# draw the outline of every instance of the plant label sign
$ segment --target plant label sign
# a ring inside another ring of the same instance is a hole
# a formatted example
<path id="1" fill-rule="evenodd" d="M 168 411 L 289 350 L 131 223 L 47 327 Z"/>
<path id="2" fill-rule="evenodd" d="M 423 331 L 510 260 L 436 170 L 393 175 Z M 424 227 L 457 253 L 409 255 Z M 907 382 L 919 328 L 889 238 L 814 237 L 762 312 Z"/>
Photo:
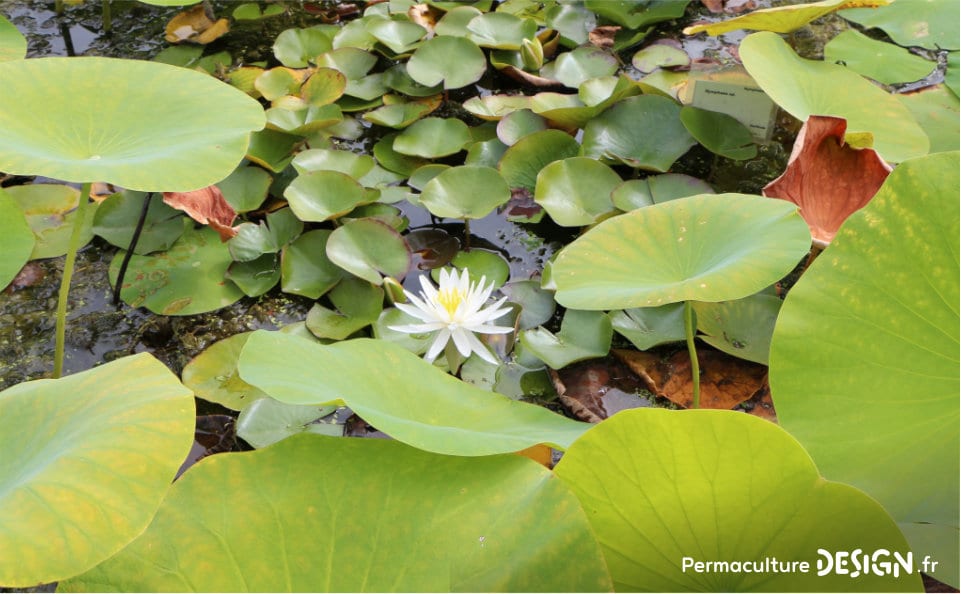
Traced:
<path id="1" fill-rule="evenodd" d="M 711 78 L 695 79 L 691 98 L 691 106 L 699 108 L 724 113 L 733 117 L 749 128 L 755 140 L 759 142 L 766 142 L 770 140 L 776 114 L 776 104 L 748 77 L 736 76 Z"/>

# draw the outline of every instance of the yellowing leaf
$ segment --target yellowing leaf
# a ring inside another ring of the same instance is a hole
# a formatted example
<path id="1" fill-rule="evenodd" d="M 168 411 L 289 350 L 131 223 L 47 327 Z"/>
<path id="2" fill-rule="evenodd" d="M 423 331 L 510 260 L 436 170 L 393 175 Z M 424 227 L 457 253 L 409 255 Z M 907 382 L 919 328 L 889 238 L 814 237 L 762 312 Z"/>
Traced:
<path id="1" fill-rule="evenodd" d="M 810 22 L 834 11 L 851 8 L 860 8 L 884 6 L 890 3 L 890 0 L 822 0 L 818 2 L 762 9 L 722 22 L 700 24 L 684 28 L 683 32 L 688 35 L 705 32 L 713 36 L 740 29 L 760 30 L 781 33 L 788 33 L 804 26 Z"/>
<path id="2" fill-rule="evenodd" d="M 208 14 L 203 5 L 199 4 L 188 10 L 177 14 L 167 25 L 165 29 L 165 39 L 170 43 L 190 42 L 200 44 L 207 44 L 227 33 L 229 29 L 228 19 L 220 19 L 214 22 L 212 14 Z"/>

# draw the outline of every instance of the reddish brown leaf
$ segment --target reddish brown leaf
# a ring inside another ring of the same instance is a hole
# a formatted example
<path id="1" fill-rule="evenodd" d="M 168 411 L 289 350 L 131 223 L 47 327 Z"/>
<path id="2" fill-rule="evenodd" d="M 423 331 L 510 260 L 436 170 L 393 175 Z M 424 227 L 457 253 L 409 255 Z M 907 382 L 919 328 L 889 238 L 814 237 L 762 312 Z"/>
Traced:
<path id="1" fill-rule="evenodd" d="M 719 13 L 723 11 L 723 0 L 701 0 L 702 5 L 708 10 L 713 13 Z"/>
<path id="2" fill-rule="evenodd" d="M 622 28 L 619 26 L 598 26 L 589 32 L 589 42 L 598 48 L 607 50 L 612 48 L 614 44 L 616 34 Z"/>
<path id="3" fill-rule="evenodd" d="M 700 404 L 702 408 L 729 409 L 751 398 L 759 392 L 766 389 L 767 379 L 767 370 L 766 366 L 736 358 L 712 349 L 697 349 L 701 373 L 700 382 Z M 666 359 L 652 353 L 616 349 L 611 351 L 645 381 L 649 390 L 685 408 L 689 408 L 693 401 L 693 389 L 690 359 L 686 350 L 679 351 Z"/>
<path id="4" fill-rule="evenodd" d="M 437 21 L 445 14 L 427 4 L 415 4 L 408 9 L 408 17 L 410 21 L 421 26 L 428 31 L 428 35 L 431 36 L 434 34 L 434 29 Z"/>
<path id="5" fill-rule="evenodd" d="M 743 407 L 745 412 L 772 422 L 776 424 L 778 421 L 773 401 L 771 397 L 769 385 L 766 382 L 762 389 L 749 400 L 744 403 Z"/>
<path id="6" fill-rule="evenodd" d="M 550 376 L 561 401 L 573 414 L 582 420 L 596 423 L 624 409 L 649 406 L 650 402 L 637 394 L 638 389 L 643 387 L 641 381 L 619 361 L 611 358 L 590 361 L 566 367 L 561 370 L 549 370 Z"/>
<path id="7" fill-rule="evenodd" d="M 236 215 L 235 209 L 226 201 L 218 186 L 211 186 L 202 189 L 188 192 L 163 192 L 163 202 L 172 207 L 182 211 L 199 223 L 208 225 L 219 233 L 222 241 L 226 241 L 238 233 L 231 227 Z"/>
<path id="8" fill-rule="evenodd" d="M 790 201 L 798 205 L 802 216 L 809 225 L 815 243 L 824 246 L 830 243 L 840 226 L 848 216 L 868 203 L 883 183 L 891 168 L 872 148 L 857 149 L 845 144 L 846 119 L 826 116 L 811 116 L 803 126 L 796 140 L 785 172 L 763 189 L 763 195 Z"/>

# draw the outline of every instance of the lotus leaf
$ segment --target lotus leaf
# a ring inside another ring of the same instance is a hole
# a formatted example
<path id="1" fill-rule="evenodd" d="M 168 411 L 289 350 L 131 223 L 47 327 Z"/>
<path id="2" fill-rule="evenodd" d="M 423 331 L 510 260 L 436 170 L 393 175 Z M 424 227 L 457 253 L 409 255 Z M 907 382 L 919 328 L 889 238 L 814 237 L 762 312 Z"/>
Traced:
<path id="1" fill-rule="evenodd" d="M 466 26 L 467 38 L 482 47 L 512 50 L 519 50 L 524 40 L 530 40 L 534 38 L 537 31 L 537 23 L 533 20 L 498 11 L 480 14 L 473 18 Z"/>
<path id="2" fill-rule="evenodd" d="M 413 54 L 407 64 L 407 71 L 411 78 L 423 85 L 430 87 L 443 83 L 444 89 L 456 89 L 478 81 L 487 70 L 487 62 L 483 52 L 476 44 L 466 38 L 445 36 L 437 36 L 423 43 Z"/>
<path id="3" fill-rule="evenodd" d="M 0 15 L 0 62 L 24 59 L 27 49 L 27 41 L 14 25 L 8 20 L 4 16 Z"/>
<path id="4" fill-rule="evenodd" d="M 344 271 L 327 257 L 326 248 L 332 231 L 320 229 L 305 232 L 293 242 L 283 249 L 281 257 L 281 285 L 284 292 L 316 299 L 328 291 L 344 277 Z"/>
<path id="5" fill-rule="evenodd" d="M 275 40 L 273 47 L 274 56 L 285 66 L 289 68 L 303 68 L 315 60 L 317 56 L 332 49 L 332 36 L 330 27 L 322 25 L 303 29 L 288 29 L 280 33 Z"/>
<path id="6" fill-rule="evenodd" d="M 574 496 L 542 466 L 520 456 L 461 458 L 434 455 L 391 441 L 297 435 L 260 451 L 209 456 L 175 483 L 155 522 L 129 549 L 93 571 L 61 585 L 62 590 L 219 591 L 533 591 L 608 591 L 611 586 L 601 553 Z M 239 493 L 245 494 L 248 514 L 234 514 Z M 210 564 L 230 570 L 209 571 Z"/>
<path id="7" fill-rule="evenodd" d="M 376 201 L 379 195 L 379 191 L 366 189 L 350 176 L 335 170 L 319 170 L 302 173 L 290 183 L 284 193 L 289 202 L 291 209 L 301 221 L 320 222 L 337 218 L 346 214 L 358 206 Z"/>
<path id="8" fill-rule="evenodd" d="M 386 224 L 374 219 L 360 219 L 347 222 L 333 231 L 326 246 L 327 257 L 335 264 L 345 270 L 376 285 L 381 285 L 383 281 L 381 274 L 401 279 L 406 273 L 410 264 L 410 249 L 399 233 Z"/>
<path id="9" fill-rule="evenodd" d="M 367 22 L 367 31 L 397 55 L 408 53 L 414 49 L 427 32 L 424 28 L 417 24 L 406 20 L 396 20 L 385 18 L 373 18 Z"/>
<path id="10" fill-rule="evenodd" d="M 6 189 L 7 195 L 17 203 L 35 237 L 34 246 L 30 256 L 30 260 L 63 256 L 68 250 L 68 246 L 79 212 L 78 207 L 80 192 L 73 187 L 54 184 L 29 184 L 18 186 L 13 186 Z M 84 219 L 80 224 L 79 246 L 85 246 L 93 237 L 92 225 L 98 204 L 94 204 L 82 210 Z"/>
<path id="11" fill-rule="evenodd" d="M 954 51 L 948 52 L 946 69 L 944 77 L 944 83 L 952 92 L 957 97 L 961 97 L 961 79 L 961 52 Z"/>
<path id="12" fill-rule="evenodd" d="M 244 332 L 219 341 L 210 346 L 186 364 L 182 373 L 182 380 L 184 385 L 194 392 L 197 397 L 220 404 L 229 409 L 239 411 L 254 401 L 267 395 L 240 379 L 237 369 L 237 361 L 241 351 L 252 332 Z"/>
<path id="13" fill-rule="evenodd" d="M 579 154 L 580 146 L 572 136 L 559 130 L 546 130 L 527 135 L 506 150 L 499 164 L 499 170 L 511 188 L 523 188 L 534 192 L 538 174 L 545 166 L 557 160 L 574 157 Z"/>
<path id="14" fill-rule="evenodd" d="M 959 488 L 958 266 L 958 153 L 950 151 L 908 161 L 895 168 L 871 202 L 844 222 L 831 244 L 790 291 L 779 316 L 771 347 L 771 388 L 781 424 L 804 445 L 827 478 L 843 480 L 870 493 L 901 523 L 926 523 L 957 528 Z M 931 542 L 911 541 L 916 553 L 934 554 L 936 558 L 957 558 L 957 539 L 951 550 L 931 550 Z M 957 574 L 937 578 L 958 584 Z"/>
<path id="15" fill-rule="evenodd" d="M 362 279 L 352 277 L 344 279 L 327 294 L 336 311 L 316 303 L 308 313 L 306 320 L 307 328 L 316 336 L 323 339 L 344 340 L 352 334 L 374 322 L 379 316 L 383 308 L 384 290 Z"/>
<path id="16" fill-rule="evenodd" d="M 246 151 L 249 133 L 263 126 L 264 116 L 259 102 L 207 75 L 166 64 L 95 57 L 45 58 L 0 62 L 0 76 L 6 83 L 0 98 L 0 169 L 8 173 L 45 176 L 71 182 L 107 181 L 134 190 L 188 191 L 214 184 L 233 170 Z M 124 80 L 123 92 L 88 94 L 92 101 L 49 101 L 50 89 L 83 89 L 102 80 Z M 217 104 L 217 112 L 187 108 L 199 99 Z M 156 101 L 159 91 L 165 92 L 165 101 Z"/>
<path id="17" fill-rule="evenodd" d="M 394 139 L 393 150 L 404 155 L 422 157 L 430 159 L 451 155 L 460 151 L 472 140 L 468 125 L 459 119 L 430 117 L 418 121 L 404 130 Z"/>
<path id="18" fill-rule="evenodd" d="M 824 59 L 829 62 L 840 63 L 860 74 L 882 83 L 889 84 L 912 82 L 925 78 L 937 67 L 936 63 L 923 58 L 895 45 L 872 39 L 853 29 L 849 29 L 840 33 L 824 46 Z"/>
<path id="19" fill-rule="evenodd" d="M 958 150 L 961 127 L 959 127 L 959 106 L 958 97 L 948 90 L 946 84 L 937 86 L 910 93 L 899 94 L 898 98 L 911 112 L 927 134 L 931 144 L 931 153 Z"/>
<path id="20" fill-rule="evenodd" d="M 237 286 L 223 277 L 232 260 L 228 248 L 220 240 L 216 231 L 206 226 L 198 230 L 187 227 L 181 236 L 168 251 L 149 256 L 133 255 L 130 260 L 129 268 L 120 293 L 122 300 L 134 307 L 145 307 L 155 313 L 166 315 L 189 315 L 211 311 L 230 305 L 244 296 Z M 111 284 L 115 284 L 124 252 L 119 252 L 111 262 L 109 271 Z"/>
<path id="21" fill-rule="evenodd" d="M 255 448 L 261 449 L 299 433 L 312 433 L 331 436 L 342 436 L 344 432 L 344 425 L 316 421 L 335 412 L 338 406 L 310 406 L 285 404 L 268 397 L 261 397 L 243 409 L 237 419 L 236 428 L 236 435 Z"/>
<path id="22" fill-rule="evenodd" d="M 567 87 L 576 88 L 589 79 L 613 75 L 618 69 L 617 59 L 609 53 L 598 48 L 590 47 L 583 47 L 563 53 L 552 63 L 544 66 L 541 70 L 542 76 L 560 81 Z"/>
<path id="23" fill-rule="evenodd" d="M 594 159 L 586 157 L 575 157 L 552 162 L 544 167 L 537 177 L 534 200 L 543 207 L 557 224 L 564 226 L 581 226 L 593 224 L 600 218 L 615 211 L 611 198 L 611 192 L 623 182 L 620 176 L 607 166 Z"/>
<path id="24" fill-rule="evenodd" d="M 693 195 L 640 209 L 603 221 L 563 249 L 553 263 L 552 277 L 558 288 L 556 300 L 566 307 L 597 310 L 655 306 L 682 301 L 725 301 L 748 296 L 778 281 L 793 269 L 810 248 L 810 235 L 794 204 L 741 194 Z"/>
<path id="25" fill-rule="evenodd" d="M 714 410 L 680 411 L 646 408 L 624 411 L 604 421 L 574 443 L 554 471 L 578 496 L 601 545 L 617 591 L 866 591 L 919 590 L 922 584 L 918 573 L 902 571 L 897 578 L 865 572 L 854 581 L 849 573 L 831 572 L 820 578 L 816 569 L 823 560 L 817 551 L 885 550 L 907 554 L 907 544 L 890 517 L 874 500 L 852 487 L 822 479 L 807 453 L 788 433 L 773 423 L 737 412 Z M 698 571 L 683 561 L 765 562 L 807 562 L 808 571 Z"/>
<path id="26" fill-rule="evenodd" d="M 632 58 L 632 65 L 640 71 L 646 73 L 651 72 L 660 67 L 686 66 L 690 64 L 691 60 L 687 53 L 683 50 L 666 44 L 652 44 L 638 51 Z"/>
<path id="27" fill-rule="evenodd" d="M 684 312 L 685 306 L 679 302 L 655 307 L 635 308 L 611 312 L 610 317 L 614 331 L 628 339 L 638 350 L 645 351 L 660 344 L 685 340 Z"/>
<path id="28" fill-rule="evenodd" d="M 757 154 L 757 148 L 754 143 L 751 131 L 743 124 L 732 116 L 720 112 L 710 111 L 690 106 L 681 107 L 680 116 L 681 122 L 691 135 L 706 148 L 712 152 L 731 159 L 740 160 L 753 159 Z"/>
<path id="29" fill-rule="evenodd" d="M 628 29 L 638 29 L 664 21 L 675 19 L 683 16 L 690 0 L 653 0 L 641 3 L 630 0 L 585 0 L 584 7 L 598 15 Z"/>
<path id="30" fill-rule="evenodd" d="M 0 582 L 9 587 L 27 587 L 63 579 L 87 570 L 120 551 L 149 525 L 191 444 L 194 425 L 194 407 L 191 392 L 182 386 L 164 365 L 146 353 L 123 358 L 62 379 L 24 382 L 0 394 L 0 494 Z"/>
<path id="31" fill-rule="evenodd" d="M 0 287 L 6 287 L 16 276 L 29 259 L 35 243 L 35 238 L 22 212 L 16 202 L 0 188 L 0 253 L 4 254 L 0 261 Z"/>
<path id="32" fill-rule="evenodd" d="M 511 196 L 510 187 L 498 171 L 490 167 L 474 166 L 459 166 L 444 170 L 426 184 L 420 197 L 420 203 L 436 216 L 448 218 L 475 219 L 488 215 L 495 208 L 507 202 Z"/>
<path id="33" fill-rule="evenodd" d="M 249 340 L 240 360 L 241 377 L 281 401 L 296 404 L 344 403 L 368 422 L 397 440 L 431 452 L 462 456 L 480 456 L 517 451 L 541 442 L 564 449 L 589 426 L 566 418 L 538 406 L 512 400 L 468 385 L 444 372 L 404 349 L 388 342 L 369 339 L 355 339 L 328 345 L 313 344 L 302 339 L 276 333 L 258 332 Z"/>
<path id="34" fill-rule="evenodd" d="M 559 369 L 578 361 L 606 356 L 610 349 L 613 331 L 610 319 L 604 313 L 569 309 L 565 312 L 560 331 L 556 335 L 542 327 L 520 332 L 519 343 L 528 351 L 553 369 Z"/>
<path id="35" fill-rule="evenodd" d="M 930 50 L 944 49 L 955 50 L 961 49 L 959 41 L 959 4 L 951 0 L 929 0 L 921 3 L 911 2 L 894 2 L 879 8 L 854 8 L 838 13 L 844 18 L 859 24 L 866 28 L 880 28 L 897 43 L 903 46 L 920 46 Z"/>
<path id="36" fill-rule="evenodd" d="M 113 195 L 104 200 L 95 211 L 91 231 L 116 246 L 125 249 L 129 247 L 147 195 L 139 192 L 124 191 Z M 142 255 L 157 251 L 168 250 L 184 232 L 184 222 L 180 212 L 170 207 L 161 200 L 151 200 L 138 240 L 134 248 L 134 253 Z"/>
<path id="37" fill-rule="evenodd" d="M 873 11 L 877 6 L 887 4 L 890 0 L 823 0 L 797 5 L 791 5 L 760 9 L 722 22 L 696 25 L 685 28 L 683 33 L 690 35 L 706 31 L 709 35 L 718 35 L 740 29 L 756 30 L 780 33 L 789 33 L 803 27 L 812 21 L 838 10 L 862 6 L 870 6 Z"/>
<path id="38" fill-rule="evenodd" d="M 696 143 L 694 138 L 689 134 L 680 120 L 681 107 L 670 99 L 652 95 L 644 95 L 623 100 L 588 122 L 584 130 L 583 145 L 583 155 L 621 162 L 632 167 L 664 172 L 668 170 L 674 162 Z"/>
<path id="39" fill-rule="evenodd" d="M 906 108 L 893 96 L 880 89 L 854 72 L 838 65 L 802 59 L 776 34 L 767 32 L 751 34 L 742 41 L 739 51 L 745 67 L 761 88 L 781 107 L 800 120 L 805 121 L 812 115 L 827 115 L 846 118 L 849 133 L 872 133 L 874 138 L 873 148 L 888 161 L 897 162 L 927 153 L 929 148 L 927 137 Z"/>
<path id="40" fill-rule="evenodd" d="M 700 337 L 703 341 L 732 356 L 767 365 L 772 333 L 782 302 L 780 298 L 775 295 L 762 292 L 742 299 L 715 303 L 694 303 L 693 307 L 697 315 L 697 328 L 703 333 Z"/>

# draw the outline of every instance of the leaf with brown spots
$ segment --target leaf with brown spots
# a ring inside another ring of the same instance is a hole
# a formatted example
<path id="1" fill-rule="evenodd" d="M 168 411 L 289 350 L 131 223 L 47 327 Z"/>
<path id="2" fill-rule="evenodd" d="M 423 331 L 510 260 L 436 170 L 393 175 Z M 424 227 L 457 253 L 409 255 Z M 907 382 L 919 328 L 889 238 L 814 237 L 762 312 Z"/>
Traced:
<path id="1" fill-rule="evenodd" d="M 163 192 L 163 202 L 168 205 L 185 213 L 199 223 L 208 225 L 216 231 L 224 242 L 238 234 L 231 226 L 236 217 L 236 213 L 233 208 L 226 200 L 218 187 L 214 185 L 201 189 L 188 192 Z"/>
<path id="2" fill-rule="evenodd" d="M 702 408 L 731 409 L 767 388 L 767 366 L 742 360 L 709 348 L 698 348 L 697 352 L 701 371 L 700 386 L 701 393 L 700 402 Z M 693 401 L 693 391 L 690 359 L 686 350 L 682 350 L 667 358 L 648 352 L 614 349 L 613 353 L 646 382 L 649 390 L 685 408 L 689 408 Z"/>
<path id="3" fill-rule="evenodd" d="M 867 204 L 878 190 L 892 169 L 872 148 L 857 149 L 845 143 L 846 119 L 824 116 L 811 116 L 803 126 L 796 140 L 785 172 L 762 189 L 765 196 L 783 199 L 798 204 L 801 215 L 809 225 L 814 241 L 823 247 L 830 243 L 838 229 L 847 217 Z"/>

